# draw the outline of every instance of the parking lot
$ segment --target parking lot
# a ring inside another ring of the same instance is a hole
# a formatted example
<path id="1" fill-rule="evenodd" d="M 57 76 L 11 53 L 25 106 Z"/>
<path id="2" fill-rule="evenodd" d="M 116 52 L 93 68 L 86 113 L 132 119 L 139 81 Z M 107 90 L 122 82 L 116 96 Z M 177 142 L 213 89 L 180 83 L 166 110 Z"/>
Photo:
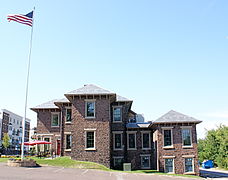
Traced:
<path id="1" fill-rule="evenodd" d="M 70 168 L 56 167 L 52 167 L 48 166 L 35 168 L 13 167 L 9 167 L 4 163 L 0 163 L 0 179 L 3 180 L 58 180 L 111 180 L 164 180 L 182 180 L 180 179 L 197 180 L 194 178 L 188 178 L 176 176 L 165 176 L 153 174 L 147 174 L 131 173 L 113 172 L 105 171 L 82 169 Z"/>

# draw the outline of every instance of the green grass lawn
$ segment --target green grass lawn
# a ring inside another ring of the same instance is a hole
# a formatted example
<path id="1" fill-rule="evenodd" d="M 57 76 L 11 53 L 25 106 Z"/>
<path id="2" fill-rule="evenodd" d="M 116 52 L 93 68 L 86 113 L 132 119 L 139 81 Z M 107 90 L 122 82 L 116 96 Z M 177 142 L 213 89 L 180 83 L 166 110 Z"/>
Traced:
<path id="1" fill-rule="evenodd" d="M 9 158 L 0 158 L 0 162 L 7 162 Z"/>
<path id="2" fill-rule="evenodd" d="M 153 174 L 164 175 L 181 176 L 195 178 L 201 178 L 197 176 L 186 175 L 174 174 L 170 174 L 159 172 L 155 170 L 142 170 L 124 171 L 119 171 L 110 169 L 104 166 L 97 163 L 80 161 L 73 160 L 69 157 L 60 157 L 53 159 L 48 159 L 42 158 L 32 157 L 32 159 L 36 160 L 37 164 L 42 165 L 56 166 L 69 168 L 73 168 L 90 169 L 94 169 L 106 171 L 120 172 L 133 173 L 140 173 Z M 6 161 L 10 158 L 0 158 L 0 162 L 8 162 Z"/>
<path id="3" fill-rule="evenodd" d="M 90 162 L 78 161 L 70 159 L 70 157 L 58 157 L 60 158 L 51 159 L 47 159 L 33 158 L 38 164 L 42 165 L 59 166 L 69 168 L 76 168 L 89 169 L 93 169 L 106 170 L 106 171 L 110 170 L 110 169 L 102 165 L 96 163 Z"/>

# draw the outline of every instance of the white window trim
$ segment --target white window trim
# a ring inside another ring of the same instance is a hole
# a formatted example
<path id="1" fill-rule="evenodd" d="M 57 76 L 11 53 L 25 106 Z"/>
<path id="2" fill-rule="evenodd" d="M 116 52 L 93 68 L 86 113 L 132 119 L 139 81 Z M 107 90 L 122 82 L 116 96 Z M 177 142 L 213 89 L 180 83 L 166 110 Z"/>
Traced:
<path id="1" fill-rule="evenodd" d="M 122 123 L 122 106 L 113 106 L 113 123 Z M 114 118 L 114 108 L 120 108 L 120 112 L 121 120 L 119 121 L 115 121 Z"/>
<path id="2" fill-rule="evenodd" d="M 175 158 L 174 160 L 175 156 L 163 156 L 164 160 L 164 169 L 165 171 L 166 167 L 165 159 L 173 159 L 173 172 L 164 172 L 170 174 L 175 174 L 175 162 L 174 164 Z"/>
<path id="3" fill-rule="evenodd" d="M 122 139 L 123 135 L 123 131 L 113 131 L 113 150 L 123 150 L 123 137 Z M 115 148 L 115 136 L 116 134 L 120 134 L 121 136 L 121 148 Z"/>
<path id="4" fill-rule="evenodd" d="M 184 155 L 181 157 L 186 158 L 195 158 L 195 155 Z"/>
<path id="5" fill-rule="evenodd" d="M 137 146 L 136 137 L 137 131 L 127 131 L 127 150 L 137 150 Z M 129 134 L 135 134 L 135 148 L 129 148 Z"/>
<path id="6" fill-rule="evenodd" d="M 116 166 L 115 161 L 115 159 L 123 159 L 125 157 L 121 156 L 114 156 L 113 159 L 114 168 Z"/>
<path id="7" fill-rule="evenodd" d="M 65 116 L 65 124 L 71 124 L 72 122 L 72 108 L 70 107 L 66 107 Z M 67 121 L 67 110 L 70 109 L 71 109 L 71 121 Z"/>
<path id="8" fill-rule="evenodd" d="M 193 148 L 192 137 L 192 126 L 181 126 L 182 132 L 181 130 L 182 144 L 182 148 Z M 184 129 L 186 129 L 190 130 L 190 137 L 191 145 L 184 145 L 183 132 Z"/>
<path id="9" fill-rule="evenodd" d="M 59 127 L 60 117 L 60 113 L 58 112 L 51 112 L 51 127 Z M 57 115 L 56 114 L 58 115 L 58 124 L 59 125 L 55 126 L 52 125 L 53 115 Z"/>
<path id="10" fill-rule="evenodd" d="M 142 150 L 151 150 L 151 132 L 149 131 L 142 131 L 141 134 L 142 148 Z M 149 134 L 149 148 L 144 148 L 143 145 L 143 134 Z"/>
<path id="11" fill-rule="evenodd" d="M 52 148 L 52 137 L 53 136 L 45 135 L 41 137 L 41 140 L 46 141 L 43 139 L 48 138 L 49 138 L 49 142 L 51 142 L 51 144 L 47 144 L 49 145 L 49 150 L 53 149 Z M 43 146 L 42 148 L 44 148 Z"/>
<path id="12" fill-rule="evenodd" d="M 96 116 L 96 100 L 94 99 L 85 99 L 85 118 L 88 119 L 94 119 Z M 87 102 L 94 102 L 94 116 L 87 116 Z"/>
<path id="13" fill-rule="evenodd" d="M 150 169 L 151 167 L 151 155 L 149 154 L 142 154 L 140 155 L 141 165 L 141 169 Z M 142 157 L 147 157 L 148 155 L 149 159 L 149 167 L 143 167 L 142 161 Z"/>
<path id="14" fill-rule="evenodd" d="M 163 149 L 173 149 L 174 148 L 173 143 L 173 127 L 162 127 L 162 135 L 163 145 Z M 164 143 L 164 130 L 171 130 L 171 143 L 172 141 L 171 146 L 165 146 Z"/>
<path id="15" fill-rule="evenodd" d="M 92 151 L 96 150 L 96 129 L 88 128 L 83 130 L 85 131 L 85 149 L 87 151 Z M 87 132 L 94 132 L 94 147 L 90 148 L 88 148 L 86 147 L 87 145 Z"/>
<path id="16" fill-rule="evenodd" d="M 194 163 L 194 157 L 184 157 L 184 174 L 195 174 Z M 193 171 L 189 172 L 185 172 L 186 169 L 185 164 L 185 159 L 188 158 L 192 158 L 192 167 Z"/>

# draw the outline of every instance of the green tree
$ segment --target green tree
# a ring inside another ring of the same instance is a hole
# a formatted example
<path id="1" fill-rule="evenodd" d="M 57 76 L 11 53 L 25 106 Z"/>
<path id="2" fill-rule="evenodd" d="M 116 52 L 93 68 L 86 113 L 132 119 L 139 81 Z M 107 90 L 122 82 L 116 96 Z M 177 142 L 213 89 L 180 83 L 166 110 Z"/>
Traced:
<path id="1" fill-rule="evenodd" d="M 228 127 L 224 125 L 221 125 L 215 129 L 207 131 L 207 135 L 206 135 L 205 139 L 199 139 L 198 144 L 199 159 L 202 163 L 203 160 L 213 160 L 216 165 L 222 168 L 228 168 Z"/>
<path id="2" fill-rule="evenodd" d="M 7 149 L 8 148 L 10 144 L 9 139 L 10 141 L 9 135 L 6 133 L 4 133 L 3 140 L 2 144 L 5 149 Z"/>

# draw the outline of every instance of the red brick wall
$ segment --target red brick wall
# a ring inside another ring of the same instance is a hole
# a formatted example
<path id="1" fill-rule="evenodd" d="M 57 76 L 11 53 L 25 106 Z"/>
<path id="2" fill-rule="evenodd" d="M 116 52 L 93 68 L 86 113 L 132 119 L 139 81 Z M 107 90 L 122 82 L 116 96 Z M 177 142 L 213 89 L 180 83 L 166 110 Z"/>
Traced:
<path id="1" fill-rule="evenodd" d="M 148 129 L 149 128 L 143 129 L 139 129 L 140 128 L 136 129 L 130 129 L 133 131 L 137 131 L 136 134 L 136 142 L 137 150 L 128 150 L 127 153 L 127 162 L 130 162 L 132 165 L 132 169 L 142 169 L 141 166 L 141 155 L 150 155 L 150 165 L 151 165 L 150 169 L 154 169 L 153 164 L 154 159 L 153 158 L 152 141 L 152 130 Z M 150 150 L 143 150 L 142 147 L 142 136 L 141 132 L 143 132 L 144 131 L 150 131 L 151 141 L 151 145 Z M 127 144 L 126 145 L 127 147 Z"/>
<path id="2" fill-rule="evenodd" d="M 37 131 L 38 135 L 40 133 L 45 133 L 60 132 L 60 127 L 51 127 L 51 113 L 54 112 L 60 112 L 60 110 L 56 110 L 58 109 L 54 110 L 45 110 L 41 111 L 43 110 L 37 112 Z M 60 115 L 59 117 L 61 117 Z"/>
<path id="3" fill-rule="evenodd" d="M 199 175 L 198 157 L 197 144 L 196 129 L 196 125 L 194 124 L 188 125 L 190 124 L 168 124 L 163 126 L 161 126 L 163 125 L 158 126 L 157 138 L 158 138 L 157 144 L 158 158 L 159 167 L 159 171 L 164 171 L 164 164 L 165 160 L 162 156 L 175 156 L 174 161 L 175 173 L 178 174 L 184 174 L 184 163 L 185 159 L 181 156 L 192 155 L 194 156 L 194 170 L 196 175 Z M 173 144 L 174 148 L 170 149 L 164 149 L 163 146 L 163 140 L 162 127 L 164 127 L 165 126 L 170 127 L 174 127 L 172 128 L 173 134 Z M 183 148 L 182 145 L 182 137 L 181 126 L 192 126 L 192 143 L 193 147 L 191 148 Z"/>
<path id="4" fill-rule="evenodd" d="M 104 165 L 110 168 L 110 100 L 105 98 L 106 97 L 96 97 L 95 108 L 96 117 L 93 119 L 85 119 L 85 101 L 83 97 L 83 99 L 75 98 L 72 102 L 72 126 L 71 124 L 72 132 L 72 150 L 71 154 L 74 159 L 84 161 L 90 161 L 99 163 Z M 89 129 L 87 128 L 96 129 L 96 134 L 95 138 L 96 144 L 96 150 L 90 151 L 85 150 L 85 129 Z"/>
<path id="5" fill-rule="evenodd" d="M 51 112 L 61 112 L 57 109 L 53 110 L 49 109 L 51 110 L 41 110 L 37 111 L 37 140 L 39 137 L 43 140 L 44 137 L 49 137 L 52 143 L 51 146 L 51 148 L 56 154 L 57 150 L 57 140 L 60 139 L 60 127 L 51 127 Z M 61 118 L 61 115 L 58 117 Z M 59 118 L 59 122 L 61 122 L 60 120 Z"/>

